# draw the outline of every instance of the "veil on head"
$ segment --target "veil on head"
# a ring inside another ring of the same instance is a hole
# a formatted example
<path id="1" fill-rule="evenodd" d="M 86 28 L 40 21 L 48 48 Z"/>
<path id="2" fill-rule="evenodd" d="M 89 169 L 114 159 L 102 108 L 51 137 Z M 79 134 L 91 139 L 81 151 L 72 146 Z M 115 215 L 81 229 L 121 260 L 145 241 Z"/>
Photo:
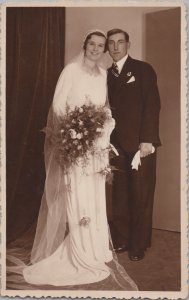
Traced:
<path id="1" fill-rule="evenodd" d="M 105 32 L 99 29 L 90 29 L 92 30 L 88 30 L 86 34 L 84 35 L 82 43 L 82 48 L 79 53 L 79 54 L 72 58 L 70 62 L 71 63 L 77 63 L 81 65 L 83 64 L 85 55 L 85 51 L 83 47 L 85 43 L 88 36 L 97 33 L 99 33 L 105 37 L 106 40 L 107 38 L 107 36 Z M 103 54 L 96 64 L 97 64 L 97 66 L 105 70 L 109 67 L 109 62 L 108 55 L 105 53 L 103 53 Z"/>

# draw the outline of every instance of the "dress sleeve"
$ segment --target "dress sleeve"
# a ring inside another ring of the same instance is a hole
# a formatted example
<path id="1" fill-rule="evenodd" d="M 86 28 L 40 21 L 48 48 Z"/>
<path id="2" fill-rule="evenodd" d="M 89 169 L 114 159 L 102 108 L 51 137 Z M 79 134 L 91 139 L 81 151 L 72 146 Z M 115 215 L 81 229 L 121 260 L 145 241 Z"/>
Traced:
<path id="1" fill-rule="evenodd" d="M 53 110 L 57 116 L 62 116 L 65 112 L 67 102 L 69 93 L 70 93 L 72 85 L 72 73 L 71 66 L 69 65 L 65 67 L 61 73 L 57 83 L 54 95 L 53 102 Z"/>

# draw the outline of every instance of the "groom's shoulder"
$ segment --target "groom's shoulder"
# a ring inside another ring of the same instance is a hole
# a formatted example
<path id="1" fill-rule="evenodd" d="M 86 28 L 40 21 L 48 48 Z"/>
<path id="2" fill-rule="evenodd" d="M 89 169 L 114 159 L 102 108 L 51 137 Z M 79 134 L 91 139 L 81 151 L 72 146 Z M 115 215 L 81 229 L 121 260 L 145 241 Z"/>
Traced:
<path id="1" fill-rule="evenodd" d="M 131 58 L 132 65 L 138 69 L 140 69 L 142 71 L 150 72 L 154 72 L 154 70 L 151 64 L 145 61 Z"/>

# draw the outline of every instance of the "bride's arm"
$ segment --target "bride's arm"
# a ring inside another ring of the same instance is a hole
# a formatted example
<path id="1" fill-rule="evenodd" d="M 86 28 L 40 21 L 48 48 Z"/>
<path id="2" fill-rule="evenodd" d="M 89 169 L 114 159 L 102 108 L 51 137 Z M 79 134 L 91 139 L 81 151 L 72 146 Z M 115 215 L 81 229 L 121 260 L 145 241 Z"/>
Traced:
<path id="1" fill-rule="evenodd" d="M 58 117 L 64 115 L 66 107 L 68 95 L 69 95 L 72 85 L 72 73 L 71 66 L 69 65 L 65 67 L 61 73 L 57 83 L 53 99 L 53 103 L 52 104 L 53 110 Z"/>

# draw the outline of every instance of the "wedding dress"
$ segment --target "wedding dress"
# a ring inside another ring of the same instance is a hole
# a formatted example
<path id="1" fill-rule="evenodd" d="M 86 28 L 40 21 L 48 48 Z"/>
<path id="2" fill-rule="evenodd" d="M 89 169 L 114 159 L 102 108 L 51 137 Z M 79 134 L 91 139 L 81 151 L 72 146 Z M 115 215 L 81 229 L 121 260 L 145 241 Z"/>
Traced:
<path id="1" fill-rule="evenodd" d="M 112 260 L 112 254 L 109 248 L 109 238 L 106 214 L 105 191 L 105 177 L 98 173 L 103 166 L 108 163 L 108 157 L 102 162 L 96 157 L 91 155 L 89 163 L 84 171 L 81 165 L 77 165 L 71 169 L 68 175 L 65 175 L 65 181 L 70 183 L 70 189 L 67 193 L 67 206 L 66 210 L 69 227 L 69 234 L 55 252 L 48 257 L 24 269 L 23 273 L 26 281 L 33 284 L 47 284 L 59 286 L 89 283 L 96 282 L 104 279 L 110 275 L 108 268 L 104 263 Z M 61 75 L 56 88 L 53 104 L 53 109 L 56 115 L 63 115 L 65 112 L 65 105 L 68 104 L 72 109 L 76 106 L 81 106 L 90 102 L 96 105 L 105 105 L 106 97 L 106 75 L 104 70 L 99 70 L 99 74 L 93 75 L 89 74 L 86 70 L 79 67 L 77 63 L 72 63 L 65 68 Z M 102 137 L 98 140 L 99 146 L 104 148 L 108 146 L 110 134 L 114 124 L 113 118 L 106 128 Z M 83 217 L 90 217 L 90 224 L 82 227 L 79 223 Z"/>
<path id="2" fill-rule="evenodd" d="M 107 278 L 110 274 L 116 279 L 115 271 L 107 264 L 113 261 L 119 273 L 123 276 L 126 283 L 126 290 L 137 290 L 137 286 L 118 263 L 110 248 L 111 240 L 109 232 L 106 211 L 105 182 L 105 178 L 99 171 L 108 165 L 108 151 L 103 153 L 103 157 L 99 156 L 91 155 L 88 163 L 84 170 L 82 164 L 76 165 L 65 174 L 63 172 L 55 157 L 55 151 L 46 137 L 45 148 L 46 181 L 38 219 L 37 229 L 31 256 L 31 262 L 32 264 L 23 268 L 23 275 L 26 282 L 37 285 L 43 285 L 64 286 L 85 284 L 97 282 Z M 84 104 L 92 103 L 98 106 L 106 104 L 106 71 L 99 67 L 92 74 L 81 64 L 77 62 L 73 62 L 66 66 L 62 72 L 58 81 L 56 88 L 52 106 L 48 118 L 47 126 L 55 127 L 59 117 L 64 115 L 67 104 L 73 109 Z M 102 135 L 96 142 L 95 145 L 99 150 L 105 150 L 109 145 L 110 135 L 114 127 L 114 119 L 110 118 L 110 120 L 105 124 Z M 81 226 L 81 220 L 87 217 L 90 221 L 88 226 Z"/>

